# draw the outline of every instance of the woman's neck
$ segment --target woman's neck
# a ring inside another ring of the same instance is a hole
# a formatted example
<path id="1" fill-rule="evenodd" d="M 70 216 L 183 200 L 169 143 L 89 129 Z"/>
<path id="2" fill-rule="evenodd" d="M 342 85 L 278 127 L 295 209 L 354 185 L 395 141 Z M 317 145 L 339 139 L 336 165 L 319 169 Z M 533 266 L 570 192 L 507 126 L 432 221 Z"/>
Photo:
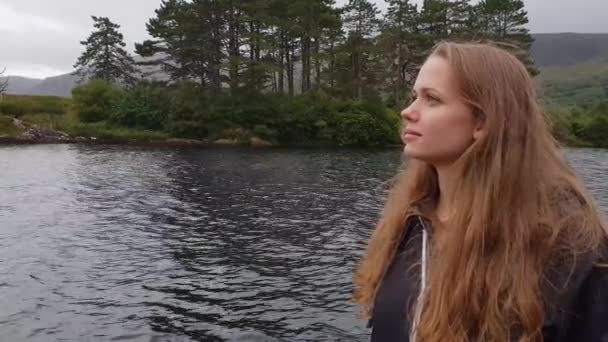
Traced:
<path id="1" fill-rule="evenodd" d="M 456 188 L 458 180 L 461 175 L 460 168 L 455 164 L 449 164 L 447 165 L 435 166 L 437 172 L 439 189 L 439 196 L 436 208 L 436 216 L 439 221 L 443 223 L 447 222 L 452 215 L 453 202 L 455 197 Z"/>

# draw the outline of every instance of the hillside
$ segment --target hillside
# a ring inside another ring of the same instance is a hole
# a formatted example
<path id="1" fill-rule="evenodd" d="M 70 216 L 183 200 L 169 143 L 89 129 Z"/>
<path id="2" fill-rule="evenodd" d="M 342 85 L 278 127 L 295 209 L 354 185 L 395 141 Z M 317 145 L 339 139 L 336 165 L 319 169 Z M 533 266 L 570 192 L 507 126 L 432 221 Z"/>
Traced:
<path id="1" fill-rule="evenodd" d="M 536 64 L 540 67 L 569 66 L 584 64 L 595 64 L 608 63 L 608 34 L 588 34 L 566 33 L 534 34 L 535 41 L 532 47 L 531 52 Z"/>
<path id="2" fill-rule="evenodd" d="M 69 74 L 66 74 L 42 79 L 36 79 L 17 76 L 8 76 L 9 82 L 7 92 L 8 94 L 21 95 L 55 96 L 67 97 L 71 96 L 71 90 L 75 85 L 76 81 L 76 77 Z"/>
<path id="3" fill-rule="evenodd" d="M 560 104 L 569 104 L 585 106 L 604 99 L 608 99 L 608 63 L 603 64 L 585 64 L 563 67 L 556 67 L 556 66 L 541 68 L 540 79 L 545 98 L 552 102 Z"/>
<path id="4" fill-rule="evenodd" d="M 27 94 L 35 87 L 43 81 L 41 80 L 18 76 L 8 76 L 9 81 L 8 86 L 7 93 L 12 94 Z M 0 80 L 4 80 L 6 78 L 2 77 Z"/>

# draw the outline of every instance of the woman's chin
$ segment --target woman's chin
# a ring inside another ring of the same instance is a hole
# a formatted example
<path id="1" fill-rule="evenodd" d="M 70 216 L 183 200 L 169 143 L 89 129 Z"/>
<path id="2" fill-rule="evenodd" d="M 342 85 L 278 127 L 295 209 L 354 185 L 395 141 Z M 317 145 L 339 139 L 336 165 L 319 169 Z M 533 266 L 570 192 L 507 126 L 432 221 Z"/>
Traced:
<path id="1" fill-rule="evenodd" d="M 411 144 L 405 144 L 403 149 L 403 153 L 408 157 L 412 158 L 416 158 L 417 155 L 416 150 Z"/>
<path id="2" fill-rule="evenodd" d="M 428 156 L 423 153 L 415 148 L 411 145 L 406 144 L 403 149 L 403 153 L 407 158 L 416 159 L 422 161 L 426 161 Z"/>

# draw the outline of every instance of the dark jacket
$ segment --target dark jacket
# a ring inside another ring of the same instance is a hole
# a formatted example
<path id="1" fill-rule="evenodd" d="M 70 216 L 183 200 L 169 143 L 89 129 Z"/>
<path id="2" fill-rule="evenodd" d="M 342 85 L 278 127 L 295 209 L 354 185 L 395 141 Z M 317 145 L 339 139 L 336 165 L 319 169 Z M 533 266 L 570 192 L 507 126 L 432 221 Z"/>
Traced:
<path id="1" fill-rule="evenodd" d="M 376 296 L 372 317 L 367 325 L 372 329 L 371 342 L 409 342 L 414 319 L 411 313 L 415 311 L 417 300 L 421 290 L 422 266 L 422 250 L 426 248 L 425 240 L 428 241 L 430 222 L 417 215 L 411 215 L 407 221 L 407 232 L 400 245 L 398 251 L 383 280 Z M 567 293 L 562 294 L 557 305 L 551 306 L 559 308 L 545 314 L 545 323 L 543 327 L 544 342 L 563 342 L 567 341 L 584 342 L 608 342 L 608 268 L 598 265 L 606 262 L 604 256 L 600 259 L 590 260 L 576 268 L 575 274 L 570 277 L 571 281 Z"/>

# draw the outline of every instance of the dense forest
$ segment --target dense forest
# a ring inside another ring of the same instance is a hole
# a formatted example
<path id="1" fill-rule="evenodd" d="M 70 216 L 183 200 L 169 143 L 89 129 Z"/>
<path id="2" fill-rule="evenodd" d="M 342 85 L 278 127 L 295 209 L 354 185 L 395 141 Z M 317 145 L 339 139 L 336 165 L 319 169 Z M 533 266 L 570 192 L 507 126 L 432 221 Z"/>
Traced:
<path id="1" fill-rule="evenodd" d="M 376 5 L 368 0 L 351 0 L 340 8 L 332 0 L 164 0 L 146 25 L 151 39 L 136 44 L 136 53 L 146 59 L 139 63 L 139 70 L 154 70 L 155 74 L 135 73 L 133 58 L 126 53 L 120 28 L 108 18 L 93 17 L 95 30 L 83 44 L 86 49 L 75 66 L 82 75 L 95 80 L 75 89 L 73 95 L 80 108 L 81 119 L 86 122 L 107 121 L 116 125 L 166 131 L 175 136 L 199 139 L 229 139 L 246 142 L 255 136 L 277 144 L 295 145 L 300 144 L 379 145 L 398 143 L 398 109 L 407 101 L 406 94 L 424 57 L 436 42 L 443 39 L 490 39 L 510 43 L 518 54 L 530 67 L 530 72 L 536 72 L 528 53 L 532 39 L 524 26 L 528 21 L 522 0 L 484 0 L 475 5 L 466 0 L 426 0 L 420 8 L 408 0 L 389 0 L 387 12 L 381 14 Z M 154 77 L 160 68 L 164 77 Z"/>
<path id="2" fill-rule="evenodd" d="M 376 4 L 368 0 L 351 0 L 340 7 L 332 0 L 163 0 L 152 18 L 145 24 L 151 39 L 135 44 L 136 59 L 127 53 L 120 25 L 105 17 L 92 17 L 95 26 L 87 39 L 81 42 L 85 50 L 75 63 L 76 73 L 82 77 L 82 84 L 73 90 L 73 98 L 80 121 L 86 124 L 147 130 L 163 133 L 173 137 L 248 144 L 255 138 L 279 145 L 345 145 L 368 146 L 398 144 L 399 110 L 405 104 L 417 71 L 432 46 L 441 40 L 500 42 L 523 61 L 532 75 L 538 75 L 539 71 L 529 53 L 533 40 L 527 29 L 527 14 L 522 0 L 484 0 L 474 3 L 469 0 L 424 0 L 420 7 L 409 0 L 386 0 L 386 11 L 379 11 Z M 608 130 L 602 104 L 586 108 L 552 107 L 556 134 L 567 143 L 602 146 L 608 142 L 597 140 L 595 130 Z"/>

